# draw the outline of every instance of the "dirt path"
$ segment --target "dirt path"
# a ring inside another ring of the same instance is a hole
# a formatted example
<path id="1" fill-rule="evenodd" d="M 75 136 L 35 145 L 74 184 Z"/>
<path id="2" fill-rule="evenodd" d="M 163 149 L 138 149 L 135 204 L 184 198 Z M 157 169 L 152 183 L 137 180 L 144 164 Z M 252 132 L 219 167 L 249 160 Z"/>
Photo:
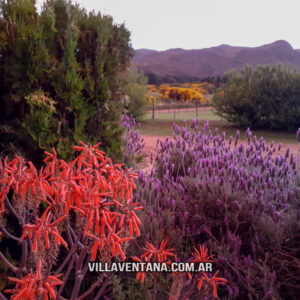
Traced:
<path id="1" fill-rule="evenodd" d="M 170 136 L 153 136 L 143 135 L 144 141 L 145 141 L 144 152 L 146 156 L 145 159 L 141 165 L 142 170 L 146 172 L 147 173 L 151 171 L 150 156 L 152 152 L 153 156 L 155 153 L 155 149 L 157 142 L 158 138 L 159 139 L 165 140 L 165 138 L 173 138 Z"/>

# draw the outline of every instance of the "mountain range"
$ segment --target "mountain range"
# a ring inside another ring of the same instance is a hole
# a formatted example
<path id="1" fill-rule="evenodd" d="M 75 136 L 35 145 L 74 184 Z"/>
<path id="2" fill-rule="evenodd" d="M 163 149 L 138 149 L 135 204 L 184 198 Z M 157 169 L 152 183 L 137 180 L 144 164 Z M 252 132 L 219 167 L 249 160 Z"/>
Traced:
<path id="1" fill-rule="evenodd" d="M 156 76 L 164 77 L 168 76 L 178 78 L 182 77 L 187 78 L 201 78 L 217 76 L 221 76 L 225 73 L 233 69 L 240 69 L 247 65 L 277 64 L 280 63 L 289 65 L 300 69 L 300 50 L 295 49 L 287 42 L 283 40 L 279 40 L 272 43 L 256 47 L 240 47 L 227 45 L 225 44 L 215 47 L 201 49 L 187 50 L 179 48 L 160 51 L 145 49 L 136 50 L 132 61 L 139 69 L 144 71 L 144 73 Z"/>

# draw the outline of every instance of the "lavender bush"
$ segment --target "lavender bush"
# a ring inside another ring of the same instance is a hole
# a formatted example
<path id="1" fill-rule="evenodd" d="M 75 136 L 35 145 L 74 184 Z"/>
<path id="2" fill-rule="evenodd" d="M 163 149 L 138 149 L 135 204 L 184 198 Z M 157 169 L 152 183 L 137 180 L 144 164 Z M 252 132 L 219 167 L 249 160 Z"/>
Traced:
<path id="1" fill-rule="evenodd" d="M 220 289 L 219 296 L 223 299 L 296 299 L 300 292 L 300 265 L 299 261 L 300 245 L 300 219 L 299 202 L 300 196 L 299 175 L 296 168 L 296 159 L 287 147 L 286 153 L 281 153 L 281 145 L 275 146 L 273 142 L 268 146 L 263 138 L 257 139 L 248 128 L 246 144 L 239 142 L 239 131 L 226 142 L 224 132 L 219 134 L 217 128 L 214 132 L 209 129 L 207 122 L 201 130 L 196 119 L 189 128 L 185 125 L 181 128 L 174 124 L 174 140 L 158 141 L 151 174 L 140 173 L 135 201 L 141 201 L 145 208 L 142 216 L 144 227 L 138 243 L 143 244 L 144 240 L 150 241 L 155 244 L 164 238 L 169 239 L 171 247 L 176 249 L 181 261 L 187 261 L 194 246 L 204 244 L 216 255 L 215 266 L 229 282 L 228 286 Z M 190 282 L 186 281 L 182 286 L 181 298 Z M 189 299 L 199 299 L 196 288 Z"/>
<path id="2" fill-rule="evenodd" d="M 142 151 L 145 145 L 144 140 L 140 135 L 139 130 L 135 128 L 138 126 L 139 128 L 140 124 L 140 123 L 137 124 L 133 116 L 123 115 L 121 119 L 121 126 L 125 129 L 124 133 L 122 137 L 122 141 L 124 153 L 124 161 L 126 165 L 136 164 L 134 163 L 140 162 L 144 155 L 143 155 Z"/>
<path id="3" fill-rule="evenodd" d="M 300 129 L 299 127 L 296 134 L 297 134 L 298 147 L 298 151 L 297 158 L 298 170 L 300 167 Z"/>

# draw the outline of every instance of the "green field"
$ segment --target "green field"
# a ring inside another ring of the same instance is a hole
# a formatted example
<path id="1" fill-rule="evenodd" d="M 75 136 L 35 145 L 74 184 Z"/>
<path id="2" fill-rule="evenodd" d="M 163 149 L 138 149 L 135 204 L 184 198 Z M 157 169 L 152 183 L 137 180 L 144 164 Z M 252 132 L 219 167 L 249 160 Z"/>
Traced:
<path id="1" fill-rule="evenodd" d="M 213 109 L 204 109 L 200 110 L 199 108 L 198 114 L 198 118 L 201 120 L 207 120 L 211 121 L 216 120 L 221 120 L 221 118 L 215 114 Z M 175 117 L 175 121 L 192 120 L 196 118 L 196 110 L 190 110 L 185 111 L 181 109 L 181 111 L 176 111 Z M 167 111 L 161 112 L 155 112 L 155 120 L 159 121 L 162 120 L 169 121 L 174 120 L 174 116 L 173 109 L 170 109 L 168 113 Z M 143 120 L 152 120 L 152 112 L 149 112 L 145 115 Z"/>
<path id="2" fill-rule="evenodd" d="M 163 136 L 171 136 L 173 131 L 172 130 L 172 126 L 174 122 L 179 125 L 183 125 L 183 121 L 186 120 L 188 125 L 190 125 L 192 120 L 196 118 L 196 111 L 184 111 L 176 112 L 176 117 L 174 121 L 173 116 L 173 112 L 171 108 L 170 112 L 166 112 L 156 113 L 154 121 L 151 119 L 152 115 L 151 112 L 147 113 L 144 117 L 141 123 L 140 131 L 142 135 Z M 225 131 L 226 133 L 226 139 L 231 135 L 235 136 L 237 130 L 240 129 L 241 133 L 241 140 L 246 138 L 245 130 L 241 129 L 236 125 L 223 120 L 215 114 L 213 109 L 209 110 L 199 110 L 199 119 L 203 124 L 205 121 L 209 121 L 210 127 L 213 130 L 218 127 L 219 133 Z M 267 142 L 271 142 L 272 140 L 276 143 L 280 142 L 284 144 L 297 145 L 296 134 L 283 131 L 277 131 L 257 130 L 253 131 L 253 135 L 256 135 L 259 139 L 262 135 Z"/>

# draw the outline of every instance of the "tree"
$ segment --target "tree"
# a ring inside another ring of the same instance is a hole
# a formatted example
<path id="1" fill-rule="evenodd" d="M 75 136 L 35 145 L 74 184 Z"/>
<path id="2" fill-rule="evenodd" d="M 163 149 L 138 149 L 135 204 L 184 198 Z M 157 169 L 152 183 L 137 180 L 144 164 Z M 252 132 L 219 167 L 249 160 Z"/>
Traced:
<path id="1" fill-rule="evenodd" d="M 148 92 L 147 83 L 147 77 L 145 77 L 143 73 L 138 71 L 138 69 L 134 66 L 130 66 L 123 76 L 124 82 L 124 92 L 126 96 L 124 104 L 128 114 L 133 116 L 134 118 L 138 120 L 146 113 L 148 104 L 147 101 L 146 96 Z"/>
<path id="2" fill-rule="evenodd" d="M 173 118 L 175 121 L 176 115 L 176 111 L 175 102 L 177 99 L 178 101 L 180 97 L 178 92 L 178 88 L 176 87 L 173 87 L 169 88 L 166 94 L 165 94 L 168 98 L 172 100 L 173 104 Z"/>
<path id="3" fill-rule="evenodd" d="M 154 120 L 155 116 L 155 104 L 156 104 L 158 100 L 161 95 L 159 92 L 158 88 L 154 85 L 150 84 L 147 85 L 148 89 L 148 94 L 146 95 L 146 99 L 152 110 L 152 120 Z"/>
<path id="4" fill-rule="evenodd" d="M 249 67 L 245 67 L 240 73 L 234 72 L 227 74 L 226 82 L 223 88 L 216 93 L 213 100 L 213 104 L 220 116 L 243 127 L 274 129 L 286 129 L 290 131 L 295 131 L 300 123 L 300 72 L 283 65 L 276 65 L 274 66 L 260 66 L 256 68 Z"/>
<path id="5" fill-rule="evenodd" d="M 72 145 L 80 139 L 93 143 L 102 142 L 102 146 L 112 157 L 119 157 L 121 146 L 121 135 L 120 118 L 123 111 L 122 99 L 124 98 L 120 76 L 127 68 L 133 52 L 129 42 L 129 31 L 122 25 L 115 25 L 112 18 L 95 12 L 88 12 L 66 0 L 50 0 L 45 2 L 40 13 L 37 13 L 34 0 L 1 0 L 0 32 L 0 105 L 5 108 L 0 112 L 1 143 L 0 150 L 8 153 L 20 150 L 28 158 L 36 162 L 43 151 L 56 147 L 60 156 L 64 158 L 75 155 Z M 51 103 L 51 109 L 47 106 Z"/>
<path id="6" fill-rule="evenodd" d="M 199 92 L 194 92 L 191 97 L 190 100 L 193 103 L 195 103 L 196 109 L 196 118 L 198 118 L 198 104 L 206 102 L 205 101 L 203 95 Z"/>
<path id="7" fill-rule="evenodd" d="M 157 96 L 154 94 L 148 96 L 148 100 L 151 106 L 152 110 L 152 120 L 156 119 L 155 118 L 155 105 L 157 101 Z"/>

